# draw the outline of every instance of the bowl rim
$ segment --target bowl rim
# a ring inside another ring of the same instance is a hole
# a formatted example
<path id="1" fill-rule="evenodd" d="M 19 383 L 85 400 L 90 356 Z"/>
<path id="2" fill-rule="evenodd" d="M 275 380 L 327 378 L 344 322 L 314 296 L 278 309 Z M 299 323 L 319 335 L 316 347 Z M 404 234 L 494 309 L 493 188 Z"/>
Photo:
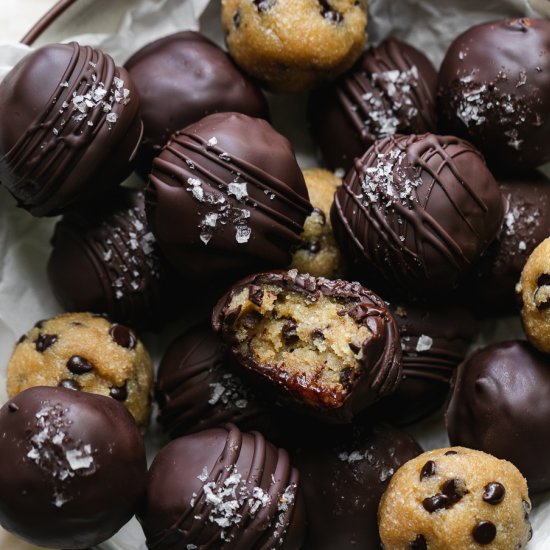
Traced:
<path id="1" fill-rule="evenodd" d="M 66 11 L 74 4 L 78 1 L 76 0 L 58 0 L 56 4 L 39 19 L 21 40 L 21 43 L 30 46 Z"/>

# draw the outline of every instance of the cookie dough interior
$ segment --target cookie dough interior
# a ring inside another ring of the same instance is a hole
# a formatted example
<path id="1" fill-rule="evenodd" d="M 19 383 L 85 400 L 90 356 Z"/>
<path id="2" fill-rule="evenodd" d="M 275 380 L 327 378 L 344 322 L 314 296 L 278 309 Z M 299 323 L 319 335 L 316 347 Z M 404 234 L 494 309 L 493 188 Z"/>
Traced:
<path id="1" fill-rule="evenodd" d="M 350 308 L 333 298 L 320 295 L 314 302 L 304 294 L 285 290 L 273 285 L 250 286 L 234 296 L 227 311 L 229 317 L 233 311 L 238 313 L 234 325 L 240 355 L 250 357 L 260 372 L 284 385 L 290 390 L 301 394 L 309 402 L 321 402 L 325 405 L 338 407 L 350 392 L 360 373 L 364 342 L 370 339 L 371 333 L 366 327 L 359 325 L 347 312 Z"/>

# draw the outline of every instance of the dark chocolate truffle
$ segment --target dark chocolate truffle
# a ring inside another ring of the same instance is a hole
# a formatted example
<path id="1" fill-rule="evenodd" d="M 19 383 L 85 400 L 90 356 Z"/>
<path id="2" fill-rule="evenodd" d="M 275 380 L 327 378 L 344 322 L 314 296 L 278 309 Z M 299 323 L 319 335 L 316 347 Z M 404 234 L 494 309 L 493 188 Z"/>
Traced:
<path id="1" fill-rule="evenodd" d="M 403 376 L 394 393 L 380 401 L 369 414 L 384 420 L 407 425 L 432 413 L 445 402 L 449 392 L 451 379 L 456 368 L 464 358 L 477 333 L 477 322 L 469 310 L 453 307 L 446 309 L 429 308 L 418 305 L 391 305 L 391 310 L 397 322 L 400 332 L 403 362 Z"/>
<path id="2" fill-rule="evenodd" d="M 165 255 L 184 276 L 201 281 L 237 278 L 262 268 L 284 267 L 291 262 L 290 247 L 299 244 L 305 219 L 312 209 L 304 180 L 290 143 L 263 120 L 236 113 L 221 113 L 211 115 L 175 134 L 154 162 L 148 190 L 148 215 L 152 228 Z"/>
<path id="3" fill-rule="evenodd" d="M 256 550 L 278 548 L 285 550 L 298 550 L 303 540 L 305 521 L 298 471 L 291 466 L 287 452 L 268 443 L 259 432 L 241 433 L 233 424 L 223 428 L 208 430 L 174 440 L 157 454 L 149 470 L 146 499 L 137 514 L 146 536 L 148 548 L 158 550 L 177 548 L 230 548 L 234 550 Z"/>
<path id="4" fill-rule="evenodd" d="M 114 320 L 133 325 L 150 325 L 162 315 L 167 301 L 162 289 L 166 279 L 165 270 L 157 249 L 156 241 L 148 226 L 145 214 L 144 196 L 142 192 L 121 188 L 114 192 L 104 205 L 70 212 L 56 225 L 52 241 L 53 248 L 47 267 L 49 280 L 55 296 L 66 311 L 87 311 L 107 314 Z"/>
<path id="5" fill-rule="evenodd" d="M 133 418 L 123 405 L 109 398 L 64 388 L 35 387 L 24 391 L 7 402 L 0 410 L 0 524 L 6 529 L 34 544 L 58 548 L 87 548 L 100 543 L 112 536 L 131 518 L 146 488 L 146 464 L 144 444 Z"/>
<path id="6" fill-rule="evenodd" d="M 165 354 L 159 367 L 155 395 L 160 408 L 159 422 L 172 438 L 223 425 L 228 422 L 234 423 L 244 430 L 258 429 L 264 434 L 270 418 L 267 407 L 262 405 L 252 390 L 230 367 L 230 360 L 227 348 L 220 336 L 213 332 L 209 325 L 205 323 L 192 328 L 172 342 Z"/>
<path id="7" fill-rule="evenodd" d="M 550 20 L 524 18 L 486 23 L 471 28 L 457 38 L 449 48 L 440 70 L 438 89 L 438 107 L 439 121 L 443 131 L 466 138 L 480 148 L 491 167 L 504 172 L 504 168 L 521 169 L 534 168 L 550 160 Z"/>
<path id="8" fill-rule="evenodd" d="M 533 250 L 550 234 L 550 181 L 540 173 L 535 173 L 518 181 L 503 181 L 498 184 L 508 204 L 502 229 L 498 238 L 489 248 L 486 254 L 478 264 L 463 291 L 476 313 L 483 317 L 491 317 L 500 315 L 517 313 L 517 302 L 515 288 L 519 280 L 522 269 Z"/>
<path id="9" fill-rule="evenodd" d="M 374 144 L 349 172 L 343 185 L 336 192 L 331 214 L 335 235 L 344 255 L 355 264 L 355 276 L 373 286 L 387 288 L 387 295 L 429 298 L 457 286 L 459 279 L 477 261 L 497 235 L 502 225 L 504 213 L 504 200 L 496 182 L 486 166 L 480 153 L 469 144 L 457 138 L 426 134 L 421 136 L 392 136 Z"/>
<path id="10" fill-rule="evenodd" d="M 214 329 L 221 332 L 235 360 L 264 386 L 291 404 L 307 413 L 335 422 L 350 422 L 355 414 L 394 390 L 401 376 L 401 356 L 397 326 L 385 303 L 375 294 L 358 283 L 314 277 L 291 270 L 257 274 L 241 280 L 218 302 L 212 317 Z"/>
<path id="11" fill-rule="evenodd" d="M 376 140 L 395 134 L 419 134 L 436 131 L 435 110 L 435 97 L 437 81 L 437 72 L 425 55 L 413 47 L 394 38 L 388 38 L 378 45 L 367 50 L 353 68 L 336 82 L 312 92 L 309 105 L 309 115 L 313 136 L 320 146 L 323 158 L 330 168 L 348 170 L 352 167 L 354 158 L 361 157 Z"/>
<path id="12" fill-rule="evenodd" d="M 17 199 L 20 206 L 37 216 L 47 216 L 61 213 L 78 202 L 83 203 L 102 194 L 105 190 L 118 184 L 129 175 L 142 135 L 143 127 L 139 113 L 139 99 L 137 91 L 126 70 L 116 66 L 112 58 L 99 50 L 72 42 L 68 44 L 51 44 L 38 49 L 21 60 L 0 84 L 0 180 Z"/>
<path id="13" fill-rule="evenodd" d="M 377 520 L 379 502 L 392 476 L 399 467 L 423 451 L 412 437 L 392 427 L 380 425 L 375 427 L 355 427 L 350 435 L 347 431 L 336 440 L 327 444 L 323 437 L 319 438 L 317 444 L 297 450 L 292 456 L 301 471 L 301 483 L 307 512 L 308 528 L 304 550 L 347 550 L 380 548 Z"/>
<path id="14" fill-rule="evenodd" d="M 140 109 L 144 125 L 144 138 L 138 159 L 140 171 L 145 175 L 149 173 L 153 159 L 167 142 L 172 134 L 212 113 L 234 111 L 261 118 L 267 118 L 268 110 L 265 98 L 257 86 L 236 66 L 228 55 L 215 44 L 197 32 L 185 31 L 164 37 L 147 45 L 132 56 L 125 65 L 140 95 Z"/>
<path id="15" fill-rule="evenodd" d="M 458 368 L 446 414 L 446 425 L 452 445 L 461 445 L 486 452 L 513 463 L 527 479 L 530 491 L 538 492 L 550 489 L 550 429 L 548 420 L 550 416 L 550 356 L 539 352 L 525 341 L 510 341 L 489 346 L 474 353 Z"/>

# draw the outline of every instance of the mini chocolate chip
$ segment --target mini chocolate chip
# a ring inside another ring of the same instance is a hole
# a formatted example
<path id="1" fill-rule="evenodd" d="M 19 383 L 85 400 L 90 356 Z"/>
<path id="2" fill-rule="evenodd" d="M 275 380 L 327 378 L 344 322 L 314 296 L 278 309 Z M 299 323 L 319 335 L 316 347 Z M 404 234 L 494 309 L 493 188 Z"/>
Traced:
<path id="1" fill-rule="evenodd" d="M 115 343 L 122 347 L 129 349 L 134 349 L 137 344 L 137 340 L 135 335 L 133 331 L 127 327 L 123 325 L 118 324 L 114 324 L 111 328 L 109 332 L 111 336 Z"/>
<path id="2" fill-rule="evenodd" d="M 288 319 L 283 325 L 282 329 L 282 333 L 283 339 L 286 345 L 290 345 L 295 343 L 299 341 L 299 337 L 297 333 L 297 325 L 294 320 Z"/>
<path id="3" fill-rule="evenodd" d="M 466 486 L 464 481 L 459 479 L 451 479 L 444 482 L 441 486 L 441 492 L 448 497 L 449 501 L 448 507 L 450 507 L 461 500 L 464 495 L 468 493 Z"/>
<path id="4" fill-rule="evenodd" d="M 321 224 L 324 225 L 326 224 L 326 216 L 324 212 L 318 208 L 314 208 L 313 211 L 317 216 L 321 218 Z"/>
<path id="5" fill-rule="evenodd" d="M 533 298 L 537 309 L 542 311 L 550 308 L 550 296 L 546 292 L 547 287 L 550 292 L 550 287 L 544 286 L 536 289 L 535 293 Z M 544 288 L 544 293 L 542 292 Z"/>
<path id="6" fill-rule="evenodd" d="M 528 501 L 523 500 L 522 502 L 524 513 L 524 520 L 527 521 L 529 520 L 529 516 L 531 511 L 531 506 Z"/>
<path id="7" fill-rule="evenodd" d="M 431 497 L 425 498 L 422 503 L 425 510 L 431 513 L 447 508 L 449 504 L 449 500 L 448 496 L 440 493 Z"/>
<path id="8" fill-rule="evenodd" d="M 126 385 L 119 387 L 112 387 L 110 390 L 110 396 L 116 400 L 120 401 L 124 401 L 127 399 L 128 395 Z"/>
<path id="9" fill-rule="evenodd" d="M 445 456 L 457 455 L 459 453 L 456 451 L 451 450 L 444 453 Z"/>
<path id="10" fill-rule="evenodd" d="M 415 539 L 415 540 L 410 542 L 409 545 L 409 550 L 427 550 L 427 543 L 425 538 L 423 535 L 419 534 Z"/>
<path id="11" fill-rule="evenodd" d="M 20 344 L 24 342 L 27 338 L 27 336 L 28 335 L 24 334 L 18 339 L 17 343 Z"/>
<path id="12" fill-rule="evenodd" d="M 80 375 L 89 372 L 94 368 L 92 364 L 81 356 L 75 355 L 70 358 L 67 362 L 67 367 L 72 373 Z"/>
<path id="13" fill-rule="evenodd" d="M 240 317 L 239 322 L 246 328 L 254 328 L 260 322 L 262 318 L 262 314 L 258 311 L 254 309 L 248 311 Z"/>
<path id="14" fill-rule="evenodd" d="M 71 324 L 73 326 L 84 326 L 82 322 L 78 321 L 71 321 L 70 325 Z"/>
<path id="15" fill-rule="evenodd" d="M 320 340 L 325 340 L 325 336 L 321 329 L 320 329 L 317 328 L 312 331 L 311 336 L 313 340 L 319 339 Z"/>
<path id="16" fill-rule="evenodd" d="M 276 1 L 277 0 L 253 0 L 253 2 L 256 6 L 259 11 L 261 12 L 265 12 L 267 11 L 275 5 Z"/>
<path id="17" fill-rule="evenodd" d="M 61 387 L 72 390 L 76 391 L 80 391 L 81 388 L 79 383 L 71 379 L 62 379 L 58 384 L 59 387 Z"/>
<path id="18" fill-rule="evenodd" d="M 46 319 L 42 319 L 42 320 L 37 321 L 34 326 L 34 328 L 36 328 L 41 329 L 46 321 Z"/>
<path id="19" fill-rule="evenodd" d="M 435 462 L 430 460 L 426 462 L 422 469 L 420 473 L 420 481 L 422 481 L 426 478 L 428 478 L 434 476 L 436 472 L 436 466 Z"/>
<path id="20" fill-rule="evenodd" d="M 321 250 L 321 246 L 318 240 L 311 240 L 307 245 L 307 249 L 310 253 L 315 254 L 319 252 Z"/>
<path id="21" fill-rule="evenodd" d="M 233 324 L 237 319 L 242 309 L 241 305 L 237 306 L 237 307 L 230 310 L 226 312 L 224 318 L 224 322 L 227 324 Z"/>
<path id="22" fill-rule="evenodd" d="M 354 379 L 353 373 L 353 369 L 349 367 L 345 367 L 341 372 L 339 378 L 339 380 L 341 384 L 346 390 L 350 390 L 352 388 Z"/>
<path id="23" fill-rule="evenodd" d="M 249 298 L 252 303 L 258 306 L 261 306 L 264 295 L 264 291 L 259 286 L 255 285 L 251 285 L 249 288 Z"/>
<path id="24" fill-rule="evenodd" d="M 340 23 L 343 19 L 343 14 L 333 9 L 328 2 L 328 0 L 318 0 L 321 7 L 321 13 L 324 18 L 335 23 Z"/>
<path id="25" fill-rule="evenodd" d="M 58 339 L 58 335 L 40 334 L 34 341 L 36 350 L 39 352 L 43 352 L 55 343 Z"/>
<path id="26" fill-rule="evenodd" d="M 477 523 L 472 532 L 473 537 L 476 542 L 483 545 L 491 543 L 495 539 L 496 535 L 496 527 L 491 521 L 482 520 Z"/>
<path id="27" fill-rule="evenodd" d="M 241 13 L 239 9 L 234 13 L 233 18 L 233 22 L 235 29 L 239 29 L 241 24 Z"/>
<path id="28" fill-rule="evenodd" d="M 8 410 L 11 412 L 17 412 L 19 409 L 18 405 L 12 402 L 10 402 L 8 406 Z"/>
<path id="29" fill-rule="evenodd" d="M 505 496 L 505 487 L 501 483 L 497 482 L 491 482 L 484 487 L 485 491 L 482 497 L 484 501 L 492 505 L 500 504 L 503 500 Z"/>

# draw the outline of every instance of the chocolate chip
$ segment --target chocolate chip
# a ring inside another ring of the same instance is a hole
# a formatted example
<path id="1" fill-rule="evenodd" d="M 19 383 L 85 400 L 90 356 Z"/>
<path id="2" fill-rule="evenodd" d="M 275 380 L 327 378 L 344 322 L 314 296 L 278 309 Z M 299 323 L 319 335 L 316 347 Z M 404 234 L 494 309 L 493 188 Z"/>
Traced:
<path id="1" fill-rule="evenodd" d="M 527 521 L 529 520 L 529 516 L 531 511 L 531 506 L 528 501 L 523 500 L 522 502 L 524 513 L 524 520 Z"/>
<path id="2" fill-rule="evenodd" d="M 80 391 L 81 388 L 79 384 L 75 381 L 71 379 L 62 379 L 58 384 L 59 387 L 61 387 L 72 390 L 76 391 Z"/>
<path id="3" fill-rule="evenodd" d="M 501 483 L 497 482 L 491 482 L 484 487 L 485 491 L 482 498 L 486 502 L 492 505 L 496 505 L 501 503 L 505 496 L 505 487 Z"/>
<path id="4" fill-rule="evenodd" d="M 34 328 L 36 328 L 41 329 L 46 321 L 46 319 L 42 319 L 42 320 L 37 321 L 34 326 Z"/>
<path id="5" fill-rule="evenodd" d="M 264 291 L 259 286 L 255 285 L 251 285 L 249 288 L 249 299 L 251 302 L 259 307 L 262 305 L 262 301 L 264 296 Z"/>
<path id="6" fill-rule="evenodd" d="M 423 467 L 420 473 L 420 481 L 422 481 L 427 478 L 434 476 L 436 472 L 436 465 L 434 461 L 427 461 Z"/>
<path id="7" fill-rule="evenodd" d="M 110 390 L 110 396 L 116 400 L 120 401 L 124 401 L 127 399 L 128 395 L 126 385 L 119 387 L 112 387 Z"/>
<path id="8" fill-rule="evenodd" d="M 461 500 L 464 495 L 468 493 L 466 486 L 464 481 L 460 479 L 451 479 L 444 482 L 441 487 L 441 492 L 448 497 L 449 501 L 448 507 L 450 507 Z"/>
<path id="9" fill-rule="evenodd" d="M 424 509 L 430 513 L 433 513 L 440 510 L 448 508 L 449 502 L 449 498 L 445 495 L 440 493 L 431 497 L 425 498 L 422 503 Z"/>
<path id="10" fill-rule="evenodd" d="M 312 339 L 314 340 L 318 339 L 319 340 L 325 340 L 325 336 L 321 329 L 317 329 L 319 328 L 315 329 L 314 329 L 311 334 Z"/>
<path id="11" fill-rule="evenodd" d="M 349 347 L 354 354 L 358 354 L 361 350 L 361 346 L 353 342 L 349 342 Z"/>
<path id="12" fill-rule="evenodd" d="M 451 450 L 444 453 L 445 456 L 457 455 L 458 453 L 458 452 Z"/>
<path id="13" fill-rule="evenodd" d="M 340 23 L 343 19 L 343 14 L 333 9 L 328 2 L 328 0 L 318 0 L 321 7 L 321 13 L 324 18 L 332 22 L 336 23 Z"/>
<path id="14" fill-rule="evenodd" d="M 127 327 L 123 325 L 116 324 L 111 327 L 109 333 L 115 342 L 115 343 L 122 347 L 129 349 L 134 349 L 137 344 L 137 340 L 135 335 L 133 331 Z"/>
<path id="15" fill-rule="evenodd" d="M 11 412 L 16 412 L 20 409 L 19 408 L 15 403 L 11 402 L 10 402 L 8 406 L 8 410 Z"/>
<path id="16" fill-rule="evenodd" d="M 253 2 L 256 6 L 259 11 L 261 12 L 265 12 L 272 8 L 275 4 L 277 0 L 253 0 Z"/>
<path id="17" fill-rule="evenodd" d="M 75 355 L 70 358 L 67 362 L 67 367 L 72 373 L 80 375 L 89 372 L 94 368 L 92 364 L 81 356 Z"/>
<path id="18" fill-rule="evenodd" d="M 427 550 L 427 543 L 425 538 L 423 535 L 419 534 L 415 539 L 415 540 L 410 542 L 409 545 L 409 550 Z"/>
<path id="19" fill-rule="evenodd" d="M 544 273 L 539 276 L 537 280 L 537 288 L 534 295 L 534 301 L 537 309 L 541 310 L 545 310 L 550 308 L 550 275 Z"/>
<path id="20" fill-rule="evenodd" d="M 307 249 L 310 253 L 314 254 L 318 253 L 321 249 L 321 246 L 318 240 L 313 240 L 308 243 L 307 244 Z"/>
<path id="21" fill-rule="evenodd" d="M 58 335 L 40 334 L 34 341 L 35 345 L 35 349 L 39 352 L 43 352 L 55 343 L 58 339 Z"/>
<path id="22" fill-rule="evenodd" d="M 241 14 L 240 10 L 237 10 L 234 14 L 233 18 L 233 22 L 235 29 L 239 29 L 241 24 Z"/>
<path id="23" fill-rule="evenodd" d="M 347 390 L 350 390 L 353 386 L 354 378 L 353 374 L 354 374 L 353 368 L 347 367 L 340 372 L 339 380 L 341 385 Z"/>
<path id="24" fill-rule="evenodd" d="M 224 322 L 229 325 L 234 323 L 237 319 L 241 311 L 242 307 L 241 305 L 237 306 L 237 307 L 226 312 Z"/>
<path id="25" fill-rule="evenodd" d="M 262 319 L 262 315 L 258 310 L 253 309 L 248 311 L 240 317 L 239 321 L 243 327 L 250 329 L 256 327 Z"/>
<path id="26" fill-rule="evenodd" d="M 496 527 L 491 521 L 482 520 L 477 523 L 472 532 L 473 537 L 476 542 L 483 545 L 491 543 L 495 539 L 496 535 Z"/>
<path id="27" fill-rule="evenodd" d="M 25 334 L 23 335 L 18 339 L 17 343 L 20 344 L 24 342 L 27 339 L 27 335 Z"/>
<path id="28" fill-rule="evenodd" d="M 291 345 L 299 341 L 299 337 L 297 333 L 297 323 L 293 320 L 289 319 L 283 324 L 282 333 L 283 339 L 286 345 Z"/>

